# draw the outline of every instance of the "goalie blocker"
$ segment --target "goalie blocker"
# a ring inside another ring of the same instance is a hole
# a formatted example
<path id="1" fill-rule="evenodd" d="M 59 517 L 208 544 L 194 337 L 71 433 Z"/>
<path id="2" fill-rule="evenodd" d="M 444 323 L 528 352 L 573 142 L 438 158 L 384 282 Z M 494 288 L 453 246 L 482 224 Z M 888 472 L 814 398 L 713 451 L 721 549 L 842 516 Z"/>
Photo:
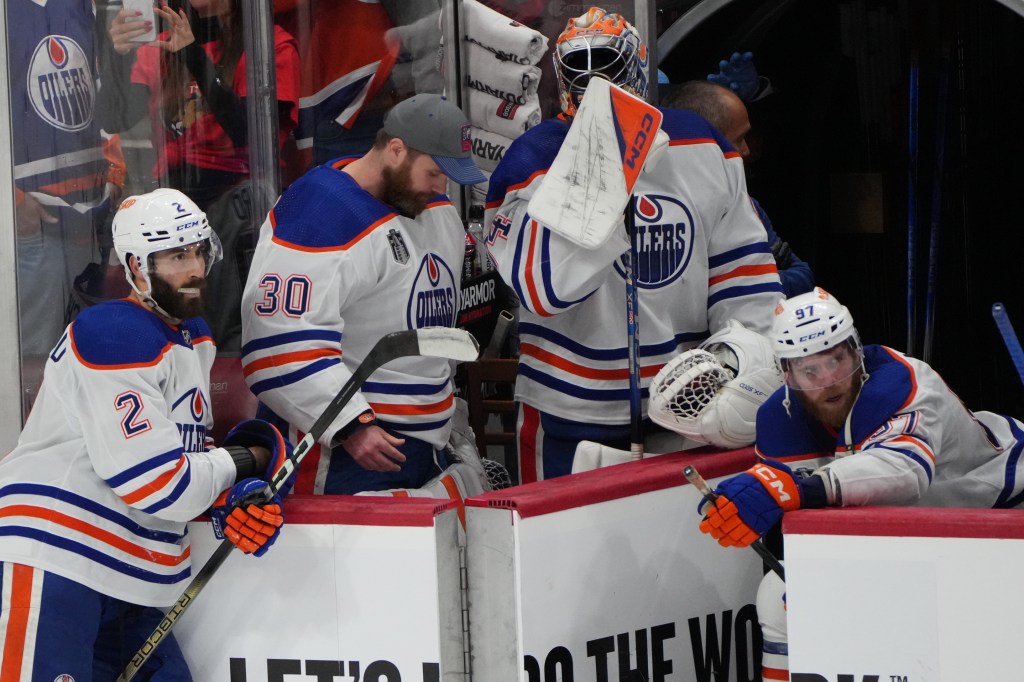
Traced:
<path id="1" fill-rule="evenodd" d="M 655 423 L 691 439 L 718 447 L 730 449 L 748 446 L 754 443 L 757 410 L 782 384 L 782 374 L 777 368 L 770 340 L 748 329 L 735 320 L 729 320 L 724 328 L 710 337 L 698 348 L 684 352 L 665 365 L 654 378 L 650 387 L 649 416 Z"/>

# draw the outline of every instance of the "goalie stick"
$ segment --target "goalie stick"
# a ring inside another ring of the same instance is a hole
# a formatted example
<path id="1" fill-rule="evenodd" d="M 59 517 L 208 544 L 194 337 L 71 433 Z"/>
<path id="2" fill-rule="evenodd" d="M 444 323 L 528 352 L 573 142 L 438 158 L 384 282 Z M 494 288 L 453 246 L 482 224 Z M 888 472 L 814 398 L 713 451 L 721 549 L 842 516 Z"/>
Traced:
<path id="1" fill-rule="evenodd" d="M 715 505 L 718 497 L 699 473 L 693 466 L 686 466 L 683 471 L 685 477 L 701 494 L 710 504 Z M 785 582 L 785 576 L 784 569 L 781 563 L 762 542 L 759 538 L 749 546 L 760 556 L 764 563 Z"/>
<path id="2" fill-rule="evenodd" d="M 377 342 L 295 448 L 290 456 L 268 484 L 263 493 L 264 501 L 270 501 L 313 446 L 373 372 L 390 361 L 407 356 L 429 356 L 461 361 L 477 360 L 479 352 L 478 344 L 471 334 L 462 330 L 438 327 L 394 332 L 386 335 Z M 224 539 L 154 630 L 125 667 L 116 682 L 129 682 L 151 656 L 188 607 L 231 553 L 234 546 L 229 539 Z"/>
<path id="3" fill-rule="evenodd" d="M 1014 366 L 1023 385 L 1024 383 L 1024 352 L 1008 317 L 1005 307 L 1002 303 L 997 302 L 992 305 L 992 314 Z"/>

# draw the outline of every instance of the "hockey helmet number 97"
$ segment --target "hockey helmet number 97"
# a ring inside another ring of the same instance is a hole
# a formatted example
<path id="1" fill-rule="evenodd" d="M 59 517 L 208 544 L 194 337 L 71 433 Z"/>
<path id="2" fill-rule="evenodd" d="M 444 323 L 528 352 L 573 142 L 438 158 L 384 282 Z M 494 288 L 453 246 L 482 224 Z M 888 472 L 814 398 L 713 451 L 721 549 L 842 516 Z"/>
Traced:
<path id="1" fill-rule="evenodd" d="M 775 355 L 790 387 L 797 388 L 817 388 L 829 385 L 846 378 L 860 366 L 862 361 L 862 347 L 849 310 L 822 288 L 818 287 L 812 291 L 781 302 L 777 307 L 771 334 Z M 807 359 L 816 356 L 814 362 L 809 364 Z M 848 352 L 838 351 L 842 347 Z"/>

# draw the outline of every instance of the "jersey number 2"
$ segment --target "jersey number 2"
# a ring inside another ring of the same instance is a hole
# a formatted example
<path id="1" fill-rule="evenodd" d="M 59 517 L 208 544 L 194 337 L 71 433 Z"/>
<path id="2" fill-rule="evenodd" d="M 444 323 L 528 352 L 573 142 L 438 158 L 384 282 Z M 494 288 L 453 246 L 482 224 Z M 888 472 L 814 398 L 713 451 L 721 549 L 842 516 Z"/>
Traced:
<path id="1" fill-rule="evenodd" d="M 143 403 L 141 397 L 133 391 L 128 391 L 117 396 L 114 402 L 117 412 L 128 410 L 121 420 L 121 428 L 125 438 L 130 438 L 145 432 L 151 429 L 150 421 L 138 418 L 143 408 Z"/>

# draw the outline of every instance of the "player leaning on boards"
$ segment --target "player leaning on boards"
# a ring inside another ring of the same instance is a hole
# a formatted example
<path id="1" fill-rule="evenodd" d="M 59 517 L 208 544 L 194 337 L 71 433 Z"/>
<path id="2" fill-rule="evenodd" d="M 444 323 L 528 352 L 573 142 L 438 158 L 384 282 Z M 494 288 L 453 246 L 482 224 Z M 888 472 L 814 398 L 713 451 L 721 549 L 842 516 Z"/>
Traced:
<path id="1" fill-rule="evenodd" d="M 470 127 L 460 109 L 440 95 L 419 94 L 396 105 L 387 114 L 373 147 L 365 156 L 341 158 L 313 169 L 287 188 L 263 224 L 243 296 L 243 367 L 249 387 L 293 435 L 306 432 L 377 341 L 389 332 L 456 325 L 465 234 L 458 214 L 446 195 L 448 178 L 464 185 L 486 180 L 470 159 Z M 320 447 L 303 462 L 297 485 L 302 492 L 346 494 L 395 488 L 418 488 L 444 470 L 454 404 L 450 361 L 434 357 L 406 357 L 375 371 L 320 439 Z"/>
<path id="2" fill-rule="evenodd" d="M 487 203 L 490 230 L 486 243 L 498 270 L 522 300 L 521 349 L 516 397 L 522 404 L 517 434 L 524 481 L 570 473 L 579 441 L 588 440 L 624 450 L 630 446 L 630 420 L 625 280 L 621 261 L 630 244 L 623 228 L 596 249 L 584 249 L 530 216 L 528 206 L 561 148 L 591 133 L 571 126 L 585 88 L 592 78 L 603 78 L 643 98 L 647 92 L 648 53 L 636 30 L 621 16 L 595 7 L 569 22 L 556 41 L 555 63 L 564 115 L 531 128 L 510 147 L 491 179 Z M 767 331 L 781 288 L 764 230 L 753 211 L 746 191 L 741 158 L 707 122 L 690 112 L 663 110 L 662 130 L 672 139 L 652 169 L 650 162 L 634 186 L 639 259 L 634 268 L 638 287 L 639 361 L 643 385 L 665 363 L 686 349 L 742 334 L 739 323 L 755 331 Z M 747 433 L 739 438 L 740 445 L 752 443 L 755 403 L 749 410 Z M 770 358 L 770 351 L 739 354 Z M 768 344 L 749 333 L 755 347 Z"/>
<path id="3" fill-rule="evenodd" d="M 862 346 L 849 310 L 821 288 L 779 304 L 771 336 L 786 383 L 757 412 L 757 452 L 764 462 L 718 485 L 716 507 L 708 507 L 700 528 L 726 546 L 747 546 L 779 522 L 787 510 L 832 506 L 905 505 L 940 507 L 1008 508 L 1018 506 L 1024 498 L 1024 424 L 1012 418 L 987 412 L 970 412 L 929 365 L 881 345 Z M 763 580 L 756 603 L 764 637 L 763 677 L 767 680 L 788 680 L 784 584 L 771 572 Z M 795 473 L 786 463 L 801 466 Z"/>
<path id="4" fill-rule="evenodd" d="M 276 539 L 283 521 L 278 497 L 270 504 L 231 509 L 238 499 L 262 487 L 288 454 L 289 446 L 272 425 L 252 419 L 231 430 L 221 448 L 210 442 L 209 374 L 216 350 L 201 314 L 206 275 L 221 255 L 219 241 L 195 203 L 176 190 L 162 189 L 124 200 L 113 221 L 113 243 L 133 291 L 128 298 L 103 303 L 82 311 L 50 353 L 40 393 L 15 449 L 0 462 L 0 554 L 3 588 L 0 606 L 0 678 L 49 682 L 55 679 L 112 680 L 164 615 L 159 607 L 172 604 L 190 577 L 190 552 L 185 523 L 215 504 L 214 517 L 229 526 L 228 537 L 243 551 L 261 556 Z M 164 642 L 144 670 L 144 678 L 159 669 L 160 679 L 191 680 L 185 661 L 174 640 Z"/>

